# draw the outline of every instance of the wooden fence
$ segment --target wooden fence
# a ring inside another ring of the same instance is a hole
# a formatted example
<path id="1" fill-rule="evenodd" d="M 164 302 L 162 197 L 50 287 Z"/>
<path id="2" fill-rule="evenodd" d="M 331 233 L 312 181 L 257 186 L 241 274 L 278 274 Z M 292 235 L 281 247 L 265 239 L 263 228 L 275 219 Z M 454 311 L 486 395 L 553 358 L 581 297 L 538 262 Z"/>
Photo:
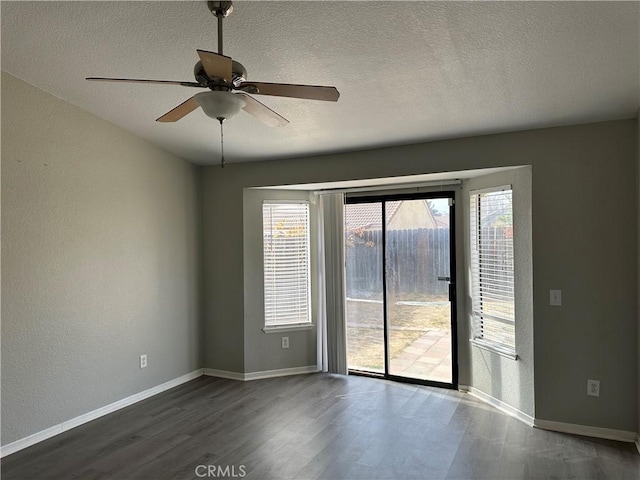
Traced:
<path id="1" fill-rule="evenodd" d="M 450 268 L 449 229 L 414 229 L 410 230 L 387 230 L 387 281 L 388 291 L 399 295 L 420 297 L 448 295 L 448 281 L 438 281 L 438 277 L 449 277 Z M 348 298 L 382 298 L 382 230 L 354 232 L 348 230 L 345 250 L 347 274 L 346 279 L 346 289 Z"/>

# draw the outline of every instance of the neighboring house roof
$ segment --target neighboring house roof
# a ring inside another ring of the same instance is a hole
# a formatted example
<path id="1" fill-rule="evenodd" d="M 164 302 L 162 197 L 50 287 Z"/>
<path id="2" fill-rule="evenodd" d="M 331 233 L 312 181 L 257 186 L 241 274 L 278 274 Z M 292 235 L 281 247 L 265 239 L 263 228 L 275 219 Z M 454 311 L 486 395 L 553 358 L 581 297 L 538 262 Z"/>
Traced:
<path id="1" fill-rule="evenodd" d="M 382 225 L 380 203 L 361 203 L 359 204 L 349 204 L 345 210 L 345 224 L 347 228 L 363 228 L 369 230 L 381 229 Z M 436 228 L 449 228 L 449 215 L 433 215 L 426 200 L 424 200 L 425 212 L 435 225 Z M 386 204 L 387 209 L 386 213 L 387 223 L 393 230 L 393 221 L 394 217 L 398 212 L 403 202 L 401 201 L 387 201 Z"/>
<path id="2" fill-rule="evenodd" d="M 345 225 L 349 228 L 381 229 L 382 224 L 380 203 L 360 203 L 358 204 L 349 204 L 345 210 Z M 401 204 L 401 201 L 386 201 L 387 209 L 387 216 L 393 216 Z"/>
<path id="3" fill-rule="evenodd" d="M 438 229 L 439 228 L 449 228 L 450 223 L 449 222 L 449 215 L 447 214 L 442 214 L 444 215 L 434 216 L 434 218 Z"/>

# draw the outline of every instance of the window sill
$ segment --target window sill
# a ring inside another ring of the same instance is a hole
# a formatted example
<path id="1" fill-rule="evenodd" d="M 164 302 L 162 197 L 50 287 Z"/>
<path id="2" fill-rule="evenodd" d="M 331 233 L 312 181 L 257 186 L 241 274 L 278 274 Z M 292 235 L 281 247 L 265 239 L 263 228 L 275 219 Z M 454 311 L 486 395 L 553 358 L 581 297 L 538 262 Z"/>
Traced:
<path id="1" fill-rule="evenodd" d="M 312 324 L 300 324 L 296 325 L 292 325 L 270 326 L 266 326 L 262 329 L 264 333 L 283 333 L 287 332 L 296 331 L 310 330 L 315 326 Z"/>
<path id="2" fill-rule="evenodd" d="M 481 340 L 475 339 L 469 339 L 470 343 L 474 346 L 481 349 L 489 351 L 510 359 L 516 361 L 518 360 L 518 356 L 515 351 L 505 347 L 495 344 Z"/>

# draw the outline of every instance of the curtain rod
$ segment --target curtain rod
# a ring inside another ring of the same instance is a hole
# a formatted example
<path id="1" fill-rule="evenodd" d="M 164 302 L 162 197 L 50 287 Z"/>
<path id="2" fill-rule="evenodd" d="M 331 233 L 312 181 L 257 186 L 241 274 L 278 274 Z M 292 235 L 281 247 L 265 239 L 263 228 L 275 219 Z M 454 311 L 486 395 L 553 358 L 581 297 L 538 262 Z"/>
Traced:
<path id="1" fill-rule="evenodd" d="M 411 188 L 439 187 L 459 185 L 463 182 L 459 179 L 451 179 L 453 180 L 448 180 L 424 182 L 378 185 L 366 187 L 339 188 L 331 189 L 325 189 L 313 191 L 314 194 L 318 195 L 336 193 L 349 193 L 368 192 L 386 190 L 395 190 Z"/>

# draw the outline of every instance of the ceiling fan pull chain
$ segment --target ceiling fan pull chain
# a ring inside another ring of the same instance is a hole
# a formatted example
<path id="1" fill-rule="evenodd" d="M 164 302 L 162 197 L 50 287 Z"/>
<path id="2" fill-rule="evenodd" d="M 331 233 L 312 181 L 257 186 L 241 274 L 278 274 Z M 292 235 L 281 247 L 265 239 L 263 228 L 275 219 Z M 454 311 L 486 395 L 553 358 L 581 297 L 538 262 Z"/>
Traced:
<path id="1" fill-rule="evenodd" d="M 220 125 L 220 133 L 221 153 L 221 168 L 224 168 L 225 160 L 224 154 L 223 133 L 223 123 L 225 119 L 224 117 L 218 117 L 217 120 L 219 121 Z"/>

